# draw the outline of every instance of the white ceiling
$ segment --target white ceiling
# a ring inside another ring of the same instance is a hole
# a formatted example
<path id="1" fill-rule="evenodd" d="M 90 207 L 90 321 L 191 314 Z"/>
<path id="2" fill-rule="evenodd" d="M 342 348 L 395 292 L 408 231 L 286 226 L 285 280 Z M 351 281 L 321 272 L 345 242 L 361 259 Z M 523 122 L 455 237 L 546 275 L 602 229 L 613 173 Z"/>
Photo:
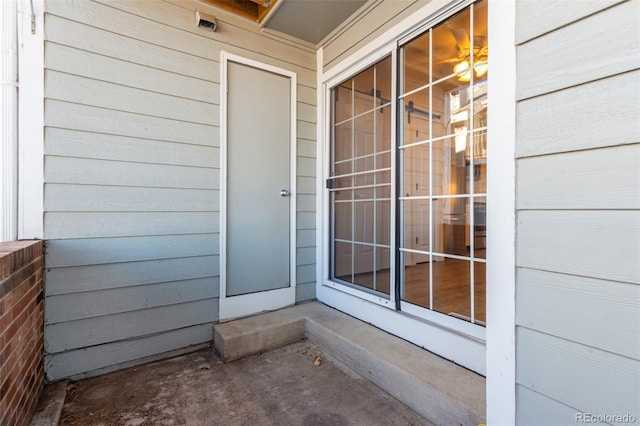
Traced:
<path id="1" fill-rule="evenodd" d="M 279 0 L 282 2 L 264 27 L 296 37 L 314 44 L 318 43 L 368 1 L 366 0 Z"/>

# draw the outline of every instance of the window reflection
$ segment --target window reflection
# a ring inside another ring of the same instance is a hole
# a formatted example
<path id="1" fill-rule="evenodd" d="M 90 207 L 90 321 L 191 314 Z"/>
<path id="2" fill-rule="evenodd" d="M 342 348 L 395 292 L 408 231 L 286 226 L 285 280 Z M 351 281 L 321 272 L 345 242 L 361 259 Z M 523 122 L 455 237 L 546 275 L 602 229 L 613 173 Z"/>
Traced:
<path id="1" fill-rule="evenodd" d="M 398 49 L 398 82 L 392 80 L 392 58 L 388 56 L 332 89 L 333 106 L 330 175 L 332 242 L 331 279 L 387 298 L 395 284 L 390 272 L 393 257 L 391 232 L 399 232 L 395 239 L 400 251 L 398 268 L 402 301 L 482 325 L 485 321 L 487 146 L 487 95 L 489 50 L 487 40 L 487 1 L 483 0 L 472 5 L 406 43 Z M 397 177 L 397 199 L 391 199 L 391 177 Z M 396 207 L 398 225 L 390 221 Z M 391 116 L 392 101 L 397 108 L 397 116 Z M 399 92 L 392 100 L 392 87 L 397 87 Z M 397 135 L 396 146 L 392 146 L 392 135 Z M 397 164 L 392 162 L 394 148 Z"/>
<path id="2" fill-rule="evenodd" d="M 400 245 L 402 264 L 402 296 L 405 301 L 465 320 L 484 324 L 485 250 L 486 232 L 485 219 L 486 205 L 487 141 L 486 137 L 487 113 L 488 50 L 486 29 L 487 5 L 485 0 L 471 6 L 412 40 L 401 48 L 401 92 L 399 103 L 403 120 L 400 145 L 402 199 L 400 205 L 402 222 Z"/>
<path id="3" fill-rule="evenodd" d="M 389 296 L 391 255 L 390 245 L 391 219 L 391 92 L 391 58 L 387 57 L 333 89 L 333 135 L 331 169 L 331 182 L 332 240 L 332 278 L 350 285 L 355 285 L 383 295 Z"/>

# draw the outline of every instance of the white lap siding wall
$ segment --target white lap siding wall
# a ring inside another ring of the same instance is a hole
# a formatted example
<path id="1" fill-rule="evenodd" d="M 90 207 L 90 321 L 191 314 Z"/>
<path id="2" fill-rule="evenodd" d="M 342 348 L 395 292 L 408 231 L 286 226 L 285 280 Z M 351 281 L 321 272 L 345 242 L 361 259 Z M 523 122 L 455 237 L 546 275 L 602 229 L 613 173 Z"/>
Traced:
<path id="1" fill-rule="evenodd" d="M 517 3 L 517 237 L 516 339 L 517 367 L 517 424 L 574 424 L 586 418 L 582 413 L 598 416 L 631 415 L 640 420 L 640 274 L 638 263 L 640 256 L 640 72 L 639 23 L 640 1 L 541 2 L 521 1 Z M 603 418 L 606 423 L 620 422 L 614 417 Z"/>
<path id="2" fill-rule="evenodd" d="M 296 72 L 298 77 L 297 301 L 315 298 L 315 235 L 316 79 L 314 50 L 301 44 L 261 35 L 240 18 L 218 13 L 219 29 L 215 34 L 195 28 L 194 10 L 209 6 L 190 0 L 153 1 L 107 0 L 54 0 L 45 2 L 45 163 L 44 236 L 47 241 L 46 262 L 45 364 L 48 378 L 86 377 L 188 350 L 211 341 L 213 324 L 218 320 L 220 183 L 220 55 L 221 49 Z"/>

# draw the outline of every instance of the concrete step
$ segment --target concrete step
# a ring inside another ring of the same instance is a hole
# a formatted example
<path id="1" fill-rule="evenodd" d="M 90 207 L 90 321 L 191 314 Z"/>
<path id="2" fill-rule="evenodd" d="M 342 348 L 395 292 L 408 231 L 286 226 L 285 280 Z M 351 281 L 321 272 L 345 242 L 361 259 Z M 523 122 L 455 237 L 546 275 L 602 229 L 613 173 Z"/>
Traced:
<path id="1" fill-rule="evenodd" d="M 226 362 L 294 342 L 304 337 L 323 348 L 329 355 L 386 391 L 433 423 L 445 425 L 477 425 L 485 422 L 485 378 L 392 335 L 320 303 L 313 302 L 221 324 L 214 325 L 214 347 Z"/>

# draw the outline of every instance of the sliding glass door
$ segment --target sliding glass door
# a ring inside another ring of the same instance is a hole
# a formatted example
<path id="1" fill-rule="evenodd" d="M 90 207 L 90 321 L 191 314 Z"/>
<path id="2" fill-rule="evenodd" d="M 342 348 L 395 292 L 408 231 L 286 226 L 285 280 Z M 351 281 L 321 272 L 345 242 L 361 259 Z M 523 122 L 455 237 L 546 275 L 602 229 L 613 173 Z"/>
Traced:
<path id="1" fill-rule="evenodd" d="M 485 324 L 485 265 L 486 157 L 487 143 L 486 138 L 488 55 L 486 22 L 487 18 L 487 1 L 473 5 L 403 44 L 399 50 L 399 107 L 400 113 L 398 151 L 402 195 L 398 197 L 402 236 L 399 240 L 401 299 L 409 304 L 442 313 L 475 323 Z"/>
<path id="2" fill-rule="evenodd" d="M 488 58 L 487 29 L 487 4 L 486 0 L 472 4 L 455 14 L 398 42 L 395 52 L 332 88 L 331 137 L 328 187 L 330 196 L 330 281 L 390 299 L 400 296 L 396 308 L 430 319 L 447 318 L 480 325 L 485 323 L 485 271 L 487 144 L 486 138 Z"/>
<path id="3" fill-rule="evenodd" d="M 390 268 L 392 252 L 390 243 L 391 189 L 391 58 L 387 57 L 336 87 L 332 90 L 333 106 L 331 156 L 329 185 L 331 212 L 331 248 L 332 254 L 331 279 L 350 286 L 355 286 L 385 297 L 389 297 L 391 286 Z"/>

